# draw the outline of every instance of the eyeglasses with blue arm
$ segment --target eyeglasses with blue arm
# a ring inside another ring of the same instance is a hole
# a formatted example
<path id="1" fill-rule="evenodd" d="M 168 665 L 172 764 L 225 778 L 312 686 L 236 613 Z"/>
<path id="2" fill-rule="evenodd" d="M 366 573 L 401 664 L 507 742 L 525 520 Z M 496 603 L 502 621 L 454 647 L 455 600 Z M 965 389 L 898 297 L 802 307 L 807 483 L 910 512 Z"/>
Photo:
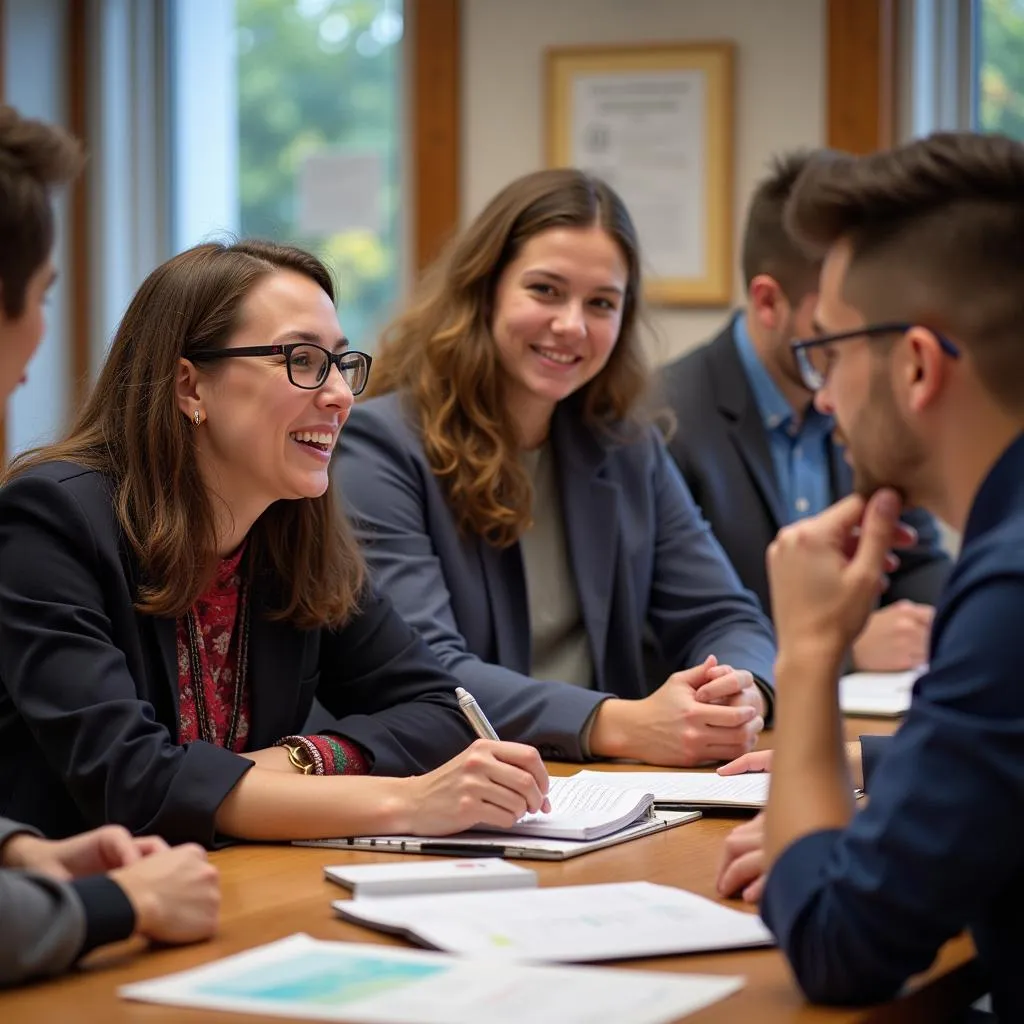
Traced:
<path id="1" fill-rule="evenodd" d="M 878 337 L 894 334 L 902 334 L 914 326 L 924 326 L 908 322 L 888 322 L 835 333 L 825 334 L 793 342 L 791 347 L 803 385 L 811 392 L 817 392 L 825 385 L 833 359 L 831 347 L 835 343 L 860 337 Z M 950 358 L 957 359 L 961 354 L 959 348 L 940 332 L 927 328 L 935 337 L 941 348 Z"/>

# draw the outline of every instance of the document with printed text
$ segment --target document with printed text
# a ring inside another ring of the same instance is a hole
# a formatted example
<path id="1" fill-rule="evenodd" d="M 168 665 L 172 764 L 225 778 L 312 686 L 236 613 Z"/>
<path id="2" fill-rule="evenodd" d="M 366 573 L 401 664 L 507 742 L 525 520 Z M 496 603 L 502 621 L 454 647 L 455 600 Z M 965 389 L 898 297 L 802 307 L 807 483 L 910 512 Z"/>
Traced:
<path id="1" fill-rule="evenodd" d="M 770 945 L 774 939 L 759 917 L 677 888 L 645 882 L 630 882 L 502 891 L 335 901 L 332 907 L 344 920 L 403 936 L 422 945 L 449 953 L 506 960 L 577 962 L 646 957 Z"/>
<path id="2" fill-rule="evenodd" d="M 478 826 L 477 831 L 495 831 L 507 834 L 558 839 L 591 840 L 612 834 L 650 815 L 654 796 L 641 786 L 606 786 L 606 776 L 598 773 L 579 773 L 570 777 L 553 777 L 550 781 L 549 797 L 551 812 L 527 814 L 510 828 L 502 829 Z"/>
<path id="3" fill-rule="evenodd" d="M 770 776 L 766 774 L 752 773 L 734 776 L 720 776 L 712 772 L 600 772 L 584 770 L 571 777 L 580 781 L 599 780 L 606 786 L 617 786 L 627 789 L 639 789 L 653 794 L 655 807 L 685 806 L 748 809 L 762 809 L 767 801 Z"/>

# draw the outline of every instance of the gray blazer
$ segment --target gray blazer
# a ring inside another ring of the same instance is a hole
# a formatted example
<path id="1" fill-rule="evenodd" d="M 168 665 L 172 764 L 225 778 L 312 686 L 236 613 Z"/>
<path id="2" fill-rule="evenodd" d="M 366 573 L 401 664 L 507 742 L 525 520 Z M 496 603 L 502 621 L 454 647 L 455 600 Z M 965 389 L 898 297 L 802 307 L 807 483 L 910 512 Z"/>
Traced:
<path id="1" fill-rule="evenodd" d="M 134 929 L 134 912 L 122 890 L 109 878 L 98 876 L 69 883 L 58 882 L 46 876 L 20 870 L 0 869 L 0 986 L 63 973 L 87 952 L 98 945 L 128 937 Z M 39 835 L 35 830 L 0 817 L 0 847 L 14 835 L 24 832 Z"/>
<path id="2" fill-rule="evenodd" d="M 771 625 L 742 585 L 701 517 L 659 438 L 651 430 L 630 441 L 596 437 L 566 402 L 561 405 L 552 424 L 552 442 L 560 480 L 569 554 L 595 667 L 595 690 L 530 678 L 530 629 L 525 580 L 519 544 L 500 551 L 479 537 L 460 534 L 443 490 L 427 463 L 418 432 L 396 393 L 357 404 L 342 434 L 334 472 L 335 486 L 357 530 L 378 586 L 426 640 L 448 670 L 475 695 L 502 737 L 534 744 L 545 757 L 582 760 L 581 733 L 596 705 L 608 695 L 639 699 L 653 691 L 670 672 L 694 665 L 713 652 L 723 662 L 751 671 L 770 687 L 775 650 Z"/>
<path id="3" fill-rule="evenodd" d="M 733 333 L 733 319 L 717 338 L 663 368 L 661 385 L 678 422 L 668 447 L 695 499 L 745 585 L 757 595 L 763 607 L 770 611 L 769 587 L 765 562 L 765 551 L 786 519 L 765 429 L 737 349 Z M 934 519 L 924 510 L 911 510 L 902 518 L 918 531 L 918 545 L 900 553 L 901 567 L 892 574 L 882 605 L 903 599 L 934 605 L 952 564 L 942 548 Z M 843 458 L 841 447 L 832 445 L 830 487 L 833 502 L 852 492 L 852 471 Z"/>

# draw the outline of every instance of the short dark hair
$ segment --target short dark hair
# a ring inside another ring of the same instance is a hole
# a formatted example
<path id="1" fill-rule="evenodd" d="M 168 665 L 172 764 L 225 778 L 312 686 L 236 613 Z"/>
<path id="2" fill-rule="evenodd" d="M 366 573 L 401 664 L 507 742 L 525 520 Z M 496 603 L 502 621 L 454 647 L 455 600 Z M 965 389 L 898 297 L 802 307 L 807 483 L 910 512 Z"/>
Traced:
<path id="1" fill-rule="evenodd" d="M 747 289 L 757 275 L 766 274 L 776 279 L 790 302 L 796 303 L 817 287 L 820 259 L 804 250 L 787 230 L 784 221 L 784 207 L 796 182 L 810 160 L 826 154 L 824 150 L 799 149 L 775 156 L 771 161 L 769 174 L 757 184 L 748 208 L 742 244 L 742 271 Z"/>
<path id="2" fill-rule="evenodd" d="M 54 242 L 54 217 L 51 201 L 52 190 L 72 180 L 82 168 L 83 156 L 80 144 L 61 128 L 41 121 L 24 118 L 12 107 L 0 104 L 0 261 L 0 297 L 5 315 L 12 318 L 20 316 L 24 307 L 26 286 L 48 257 Z"/>
<path id="3" fill-rule="evenodd" d="M 820 252 L 845 239 L 851 246 L 851 258 L 844 285 L 845 297 L 871 320 L 886 319 L 916 322 L 947 334 L 970 353 L 983 384 L 1001 405 L 1016 413 L 1024 407 L 1024 144 L 1003 135 L 945 131 L 878 154 L 810 163 L 795 186 L 786 213 L 786 223 L 794 235 Z"/>

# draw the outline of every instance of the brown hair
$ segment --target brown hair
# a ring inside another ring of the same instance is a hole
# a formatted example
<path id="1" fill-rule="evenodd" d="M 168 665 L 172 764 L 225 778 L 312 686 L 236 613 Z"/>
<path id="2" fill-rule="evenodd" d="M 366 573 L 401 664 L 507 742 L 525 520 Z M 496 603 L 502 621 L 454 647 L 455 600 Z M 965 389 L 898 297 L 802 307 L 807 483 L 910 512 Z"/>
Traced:
<path id="1" fill-rule="evenodd" d="M 12 107 L 0 104 L 0 238 L 4 239 L 0 251 L 0 298 L 5 316 L 13 319 L 20 316 L 24 307 L 26 287 L 31 277 L 41 268 L 53 248 L 55 231 L 51 197 L 52 190 L 72 180 L 81 169 L 83 159 L 80 144 L 60 128 L 43 122 L 24 118 Z"/>
<path id="2" fill-rule="evenodd" d="M 427 273 L 410 308 L 387 329 L 375 358 L 370 394 L 402 390 L 418 417 L 427 459 L 435 475 L 442 481 L 461 529 L 481 535 L 498 548 L 512 545 L 531 522 L 531 481 L 520 461 L 515 426 L 504 400 L 504 380 L 491 334 L 491 312 L 500 276 L 530 238 L 552 228 L 599 226 L 616 242 L 626 262 L 628 272 L 619 337 L 606 366 L 570 400 L 576 402 L 585 421 L 596 429 L 609 428 L 639 418 L 638 407 L 650 377 L 637 332 L 640 292 L 640 259 L 636 231 L 623 201 L 608 185 L 575 169 L 542 170 L 519 178 L 502 190 Z"/>
<path id="3" fill-rule="evenodd" d="M 797 304 L 808 294 L 816 289 L 820 267 L 820 257 L 811 254 L 798 243 L 787 230 L 784 223 L 784 208 L 796 181 L 812 157 L 825 159 L 827 152 L 802 149 L 779 155 L 772 159 L 769 174 L 758 183 L 749 204 L 743 238 L 741 264 L 745 285 L 748 289 L 755 276 L 764 274 L 774 278 L 791 304 Z"/>
<path id="4" fill-rule="evenodd" d="M 913 321 L 947 334 L 970 353 L 982 383 L 1003 406 L 1016 413 L 1024 409 L 1024 345 L 1020 339 L 1024 317 L 1024 144 L 1003 136 L 948 131 L 870 156 L 810 163 L 795 187 L 787 212 L 787 224 L 805 243 L 823 250 L 844 239 L 851 245 L 851 257 L 844 285 L 846 298 L 872 320 Z"/>
<path id="5" fill-rule="evenodd" d="M 284 269 L 310 278 L 335 300 L 330 274 L 317 258 L 299 249 L 267 242 L 245 241 L 230 245 L 215 243 L 199 245 L 172 258 L 151 273 L 134 296 L 120 324 L 95 387 L 65 440 L 19 456 L 8 470 L 8 478 L 39 464 L 58 460 L 79 463 L 107 475 L 114 483 L 116 513 L 143 571 L 139 610 L 162 617 L 178 617 L 191 607 L 206 586 L 216 559 L 213 501 L 201 480 L 194 449 L 194 428 L 178 409 L 174 389 L 179 360 L 199 351 L 222 348 L 238 329 L 245 299 L 264 277 Z M 250 530 L 247 556 L 253 572 L 270 572 L 282 591 L 281 606 L 271 615 L 306 628 L 337 626 L 356 610 L 365 570 L 355 542 L 329 491 L 319 498 L 277 501 L 267 509 Z"/>

